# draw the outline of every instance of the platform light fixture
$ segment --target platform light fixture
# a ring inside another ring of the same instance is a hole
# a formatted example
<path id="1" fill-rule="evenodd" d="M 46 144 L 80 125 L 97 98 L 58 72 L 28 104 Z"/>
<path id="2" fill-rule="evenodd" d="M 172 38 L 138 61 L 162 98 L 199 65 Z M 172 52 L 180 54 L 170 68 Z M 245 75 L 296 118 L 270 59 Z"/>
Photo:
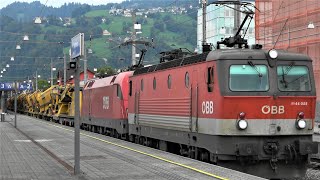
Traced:
<path id="1" fill-rule="evenodd" d="M 314 29 L 315 27 L 316 26 L 312 23 L 314 22 L 310 22 L 307 27 L 309 29 Z"/>
<path id="2" fill-rule="evenodd" d="M 36 17 L 34 21 L 35 24 L 41 24 L 42 22 L 41 17 Z"/>
<path id="3" fill-rule="evenodd" d="M 30 36 L 26 35 L 23 37 L 23 41 L 29 41 L 29 37 Z"/>
<path id="4" fill-rule="evenodd" d="M 17 44 L 16 46 L 16 50 L 21 50 L 21 45 Z"/>

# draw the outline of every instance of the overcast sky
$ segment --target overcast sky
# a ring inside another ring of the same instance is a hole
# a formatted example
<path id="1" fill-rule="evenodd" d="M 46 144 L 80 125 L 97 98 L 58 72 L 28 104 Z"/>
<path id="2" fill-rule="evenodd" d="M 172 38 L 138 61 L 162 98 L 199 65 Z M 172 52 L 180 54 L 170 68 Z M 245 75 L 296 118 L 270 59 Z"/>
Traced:
<path id="1" fill-rule="evenodd" d="M 59 7 L 65 3 L 73 2 L 77 2 L 96 5 L 105 4 L 112 2 L 116 3 L 124 1 L 122 0 L 48 0 L 48 1 L 47 5 L 57 7 Z M 0 0 L 0 8 L 2 8 L 12 3 L 17 1 L 22 2 L 28 2 L 39 1 L 43 4 L 45 4 L 47 0 Z"/>

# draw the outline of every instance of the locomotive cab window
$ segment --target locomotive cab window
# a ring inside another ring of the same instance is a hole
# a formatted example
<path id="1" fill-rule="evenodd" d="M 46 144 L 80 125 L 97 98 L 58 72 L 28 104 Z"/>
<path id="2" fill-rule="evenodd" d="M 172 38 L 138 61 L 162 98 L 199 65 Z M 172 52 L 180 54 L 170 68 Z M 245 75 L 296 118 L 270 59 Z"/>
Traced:
<path id="1" fill-rule="evenodd" d="M 117 84 L 117 97 L 121 99 L 123 98 L 121 88 L 119 84 Z"/>
<path id="2" fill-rule="evenodd" d="M 268 91 L 269 89 L 268 69 L 266 65 L 251 65 L 245 64 L 243 65 L 231 65 L 230 68 L 229 73 L 230 71 L 229 78 L 229 87 L 231 91 Z"/>
<path id="3" fill-rule="evenodd" d="M 214 67 L 208 67 L 207 70 L 207 84 L 208 92 L 213 92 L 214 76 Z"/>
<path id="4" fill-rule="evenodd" d="M 277 75 L 278 87 L 280 91 L 310 91 L 311 89 L 310 79 L 309 75 L 309 71 L 307 67 L 305 66 L 300 66 L 286 65 L 288 66 L 282 65 L 284 66 L 278 66 L 277 69 Z"/>

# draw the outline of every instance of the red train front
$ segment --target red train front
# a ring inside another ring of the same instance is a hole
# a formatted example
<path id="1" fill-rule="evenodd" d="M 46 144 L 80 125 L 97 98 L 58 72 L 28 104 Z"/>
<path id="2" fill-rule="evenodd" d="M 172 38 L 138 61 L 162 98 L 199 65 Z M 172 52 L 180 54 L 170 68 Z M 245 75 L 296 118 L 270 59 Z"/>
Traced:
<path id="1" fill-rule="evenodd" d="M 127 72 L 123 72 L 116 75 L 110 76 L 105 78 L 92 80 L 87 83 L 84 88 L 83 93 L 83 102 L 81 114 L 82 118 L 82 127 L 88 130 L 98 132 L 116 137 L 121 137 L 125 138 L 128 133 L 128 120 L 127 116 L 128 98 L 128 86 L 129 76 L 131 76 L 133 72 L 129 71 Z"/>
<path id="2" fill-rule="evenodd" d="M 138 142 L 190 157 L 222 165 L 267 178 L 300 177 L 305 174 L 309 154 L 317 152 L 317 147 L 312 142 L 312 138 L 315 113 L 316 94 L 311 59 L 304 55 L 280 51 L 267 51 L 259 49 L 235 49 L 231 50 L 218 50 L 188 57 L 183 57 L 164 63 L 136 70 L 130 79 L 129 100 L 129 129 L 130 137 Z"/>

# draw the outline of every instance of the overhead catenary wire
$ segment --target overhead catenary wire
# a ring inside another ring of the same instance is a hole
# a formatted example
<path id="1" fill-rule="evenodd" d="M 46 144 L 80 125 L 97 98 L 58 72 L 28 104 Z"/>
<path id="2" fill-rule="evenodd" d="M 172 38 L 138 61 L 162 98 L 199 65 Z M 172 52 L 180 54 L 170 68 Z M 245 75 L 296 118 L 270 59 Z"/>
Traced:
<path id="1" fill-rule="evenodd" d="M 180 25 L 190 21 L 193 21 L 193 19 L 187 19 L 189 20 L 182 21 L 176 24 L 176 25 Z M 216 11 L 222 8 L 223 7 L 218 7 L 220 8 L 217 8 L 207 12 L 208 13 Z M 188 15 L 199 11 L 197 10 L 193 11 L 185 14 Z M 111 50 L 115 49 L 119 47 L 119 45 L 116 46 L 110 49 Z M 169 19 L 171 20 L 163 21 L 163 23 L 164 23 L 172 21 L 172 19 Z M 202 13 L 201 15 L 197 16 L 197 18 L 200 17 L 202 17 Z M 153 26 L 160 25 L 160 23 L 158 24 L 153 24 L 155 25 Z M 157 39 L 156 37 L 155 42 Z M 212 21 L 211 19 L 210 21 Z M 208 20 L 207 22 L 209 22 Z M 95 55 L 97 55 L 96 53 Z"/>

